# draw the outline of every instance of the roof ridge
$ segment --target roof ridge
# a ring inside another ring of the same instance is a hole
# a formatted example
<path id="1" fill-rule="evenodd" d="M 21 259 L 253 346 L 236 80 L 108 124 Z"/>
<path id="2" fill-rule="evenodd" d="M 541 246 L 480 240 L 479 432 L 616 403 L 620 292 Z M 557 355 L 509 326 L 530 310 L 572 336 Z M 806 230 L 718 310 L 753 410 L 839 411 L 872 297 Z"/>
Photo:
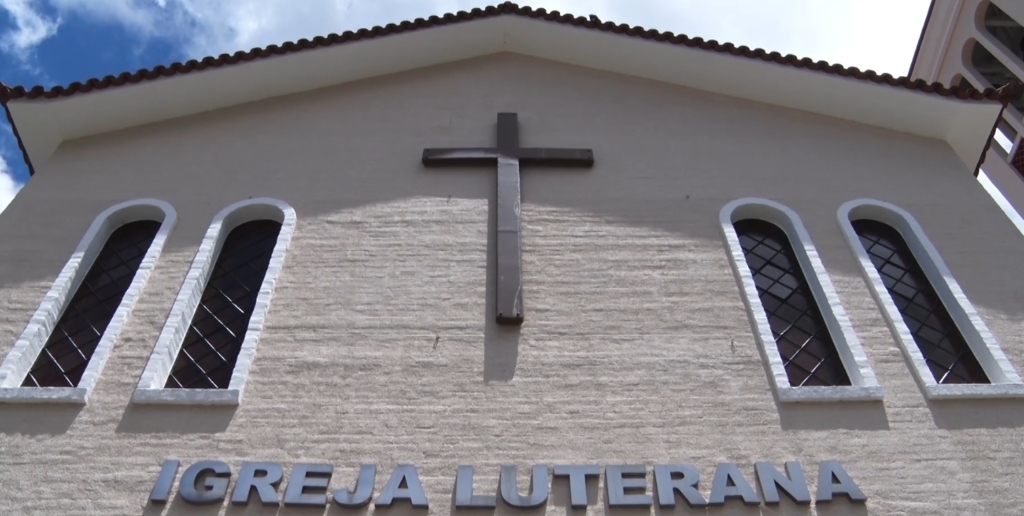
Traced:
<path id="1" fill-rule="evenodd" d="M 277 44 L 197 59 L 140 69 L 135 72 L 126 72 L 48 88 L 38 84 L 30 88 L 0 84 L 0 102 L 18 99 L 49 99 L 131 84 L 213 68 L 228 66 L 263 58 L 365 40 L 440 26 L 506 15 L 521 16 L 665 43 L 753 59 L 897 87 L 961 99 L 1009 101 L 1009 90 L 990 88 L 979 90 L 926 82 L 922 79 L 912 80 L 907 77 L 895 77 L 891 74 L 844 66 L 764 49 L 679 34 L 600 20 L 595 14 L 586 17 L 515 4 L 509 1 L 496 5 L 378 26 Z"/>

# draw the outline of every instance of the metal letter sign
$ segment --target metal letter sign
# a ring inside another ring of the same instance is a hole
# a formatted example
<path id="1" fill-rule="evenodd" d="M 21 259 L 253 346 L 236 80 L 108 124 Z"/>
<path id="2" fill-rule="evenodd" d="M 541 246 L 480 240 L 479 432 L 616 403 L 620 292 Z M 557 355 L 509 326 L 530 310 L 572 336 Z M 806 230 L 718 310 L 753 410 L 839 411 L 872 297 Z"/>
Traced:
<path id="1" fill-rule="evenodd" d="M 517 113 L 499 113 L 497 123 L 497 148 L 452 148 L 424 149 L 422 161 L 425 166 L 473 166 L 497 164 L 498 171 L 496 208 L 497 212 L 497 253 L 496 318 L 499 325 L 521 325 L 524 319 L 522 296 L 520 221 L 520 165 L 546 165 L 568 167 L 591 167 L 594 162 L 593 151 L 588 149 L 520 148 L 519 143 Z"/>
<path id="2" fill-rule="evenodd" d="M 551 477 L 568 479 L 568 502 L 573 509 L 585 509 L 594 503 L 587 485 L 604 471 L 607 508 L 650 508 L 656 496 L 659 511 L 674 508 L 680 495 L 691 508 L 729 504 L 733 498 L 747 505 L 758 505 L 763 502 L 735 463 L 720 463 L 716 469 L 708 501 L 700 494 L 699 471 L 691 464 L 654 464 L 652 487 L 648 482 L 648 468 L 644 465 L 557 465 L 536 464 L 532 466 L 527 494 L 523 495 L 517 481 L 517 466 L 501 465 L 497 494 L 491 486 L 481 486 L 480 494 L 474 493 L 474 466 L 461 464 L 456 470 L 452 507 L 457 511 L 493 510 L 502 506 L 524 510 L 546 506 L 552 488 Z M 358 479 L 352 490 L 345 487 L 330 491 L 333 466 L 329 464 L 293 463 L 283 498 L 283 506 L 325 507 L 333 498 L 334 505 L 347 508 L 365 507 L 373 496 L 376 465 L 360 464 Z M 188 467 L 181 477 L 177 492 L 183 501 L 193 505 L 221 504 L 228 492 L 232 469 L 223 461 L 203 460 Z M 277 490 L 285 475 L 281 464 L 270 462 L 242 462 L 230 501 L 235 505 L 249 505 L 254 490 L 261 504 L 279 507 L 282 503 Z M 803 470 L 798 462 L 787 461 L 785 475 L 769 462 L 755 462 L 755 469 L 765 505 L 780 504 L 780 490 L 796 503 L 809 505 L 811 498 Z M 416 467 L 411 464 L 398 464 L 374 502 L 378 510 L 406 505 L 427 512 L 429 503 Z M 866 503 L 867 497 L 838 461 L 828 460 L 820 462 L 817 501 L 819 505 L 832 501 L 836 495 L 845 495 L 851 502 Z M 177 459 L 164 460 L 150 495 L 152 504 L 167 504 L 180 464 Z"/>

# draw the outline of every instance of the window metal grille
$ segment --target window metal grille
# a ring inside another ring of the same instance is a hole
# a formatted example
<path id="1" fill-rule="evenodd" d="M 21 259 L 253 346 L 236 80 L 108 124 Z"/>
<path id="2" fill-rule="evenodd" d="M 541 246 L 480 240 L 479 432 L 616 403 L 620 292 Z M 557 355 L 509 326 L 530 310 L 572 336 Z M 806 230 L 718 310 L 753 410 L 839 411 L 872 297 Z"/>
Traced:
<path id="1" fill-rule="evenodd" d="M 244 337 L 282 225 L 269 219 L 243 223 L 230 232 L 223 245 L 183 343 L 166 383 L 165 388 L 227 389 Z"/>
<path id="2" fill-rule="evenodd" d="M 940 384 L 971 383 L 991 383 L 901 235 L 897 230 L 885 224 L 871 220 L 852 221 L 853 226 L 892 299 L 902 316 L 936 381 Z"/>
<path id="3" fill-rule="evenodd" d="M 22 384 L 23 387 L 76 387 L 108 325 L 123 298 L 162 223 L 154 221 L 137 221 L 123 225 L 112 233 L 64 310 L 42 350 Z"/>
<path id="4" fill-rule="evenodd" d="M 851 383 L 786 234 L 781 228 L 762 220 L 748 219 L 736 222 L 734 226 L 771 328 L 791 386 L 845 386 Z"/>
<path id="5" fill-rule="evenodd" d="M 1012 166 L 1024 177 L 1024 144 L 1018 146 L 1011 160 Z"/>

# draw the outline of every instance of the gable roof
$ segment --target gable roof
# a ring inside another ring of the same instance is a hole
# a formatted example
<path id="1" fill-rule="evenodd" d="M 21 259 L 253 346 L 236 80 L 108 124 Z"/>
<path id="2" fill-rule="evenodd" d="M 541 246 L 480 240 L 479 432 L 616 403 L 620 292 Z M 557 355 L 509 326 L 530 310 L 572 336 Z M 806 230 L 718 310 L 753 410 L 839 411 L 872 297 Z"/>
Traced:
<path id="1" fill-rule="evenodd" d="M 1008 90 L 969 90 L 831 64 L 826 62 L 642 28 L 506 3 L 495 6 L 276 45 L 148 69 L 50 88 L 0 85 L 0 98 L 29 165 L 43 163 L 61 142 L 259 100 L 500 52 L 510 52 L 644 78 L 946 140 L 969 168 L 983 154 L 989 133 L 1009 95 Z"/>

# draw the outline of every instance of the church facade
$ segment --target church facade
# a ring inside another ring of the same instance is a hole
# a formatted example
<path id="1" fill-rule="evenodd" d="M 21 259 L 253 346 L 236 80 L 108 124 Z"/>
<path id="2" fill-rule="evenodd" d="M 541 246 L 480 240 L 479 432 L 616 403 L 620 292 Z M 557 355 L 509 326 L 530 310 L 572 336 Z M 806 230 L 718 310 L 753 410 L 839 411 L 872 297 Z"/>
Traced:
<path id="1" fill-rule="evenodd" d="M 973 175 L 1007 99 L 1001 91 L 966 91 L 506 4 L 496 8 L 324 38 L 52 89 L 5 88 L 1 95 L 35 174 L 0 219 L 0 514 L 543 514 L 560 511 L 594 514 L 1013 514 L 1024 500 L 1014 481 L 1024 473 L 1019 447 L 1024 431 L 1023 279 L 1013 273 L 1024 243 Z"/>

